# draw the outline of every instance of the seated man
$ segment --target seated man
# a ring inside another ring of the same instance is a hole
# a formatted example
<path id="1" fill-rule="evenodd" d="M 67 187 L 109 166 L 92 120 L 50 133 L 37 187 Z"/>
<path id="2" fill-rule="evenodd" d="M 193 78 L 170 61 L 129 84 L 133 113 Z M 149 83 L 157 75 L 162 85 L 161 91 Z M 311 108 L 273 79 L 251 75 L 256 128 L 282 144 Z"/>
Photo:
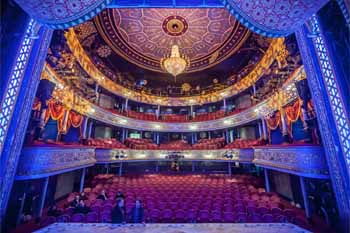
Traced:
<path id="1" fill-rule="evenodd" d="M 79 205 L 80 201 L 80 196 L 78 195 L 76 196 L 75 197 L 75 198 L 70 204 L 71 207 L 75 208 Z"/>
<path id="2" fill-rule="evenodd" d="M 140 200 L 136 200 L 135 205 L 132 210 L 130 214 L 131 222 L 134 223 L 144 223 L 144 210 L 143 208 Z"/>
<path id="3" fill-rule="evenodd" d="M 105 191 L 106 190 L 102 190 L 100 194 L 97 198 L 98 199 L 100 199 L 104 201 L 108 199 L 108 197 Z"/>
<path id="4" fill-rule="evenodd" d="M 78 213 L 87 214 L 89 211 L 90 213 L 90 208 L 86 206 L 84 200 L 80 200 L 79 205 L 74 209 L 74 213 Z"/>
<path id="5" fill-rule="evenodd" d="M 111 215 L 112 223 L 116 223 L 118 224 L 125 223 L 125 213 L 126 213 L 124 205 L 124 201 L 125 200 L 122 199 L 118 200 L 117 204 L 113 209 Z"/>
<path id="6" fill-rule="evenodd" d="M 84 200 L 84 201 L 88 199 L 84 192 L 83 191 L 80 195 L 80 200 Z"/>
<path id="7" fill-rule="evenodd" d="M 53 205 L 49 207 L 47 214 L 47 216 L 52 216 L 57 217 L 61 215 L 62 213 L 62 211 L 58 209 L 56 204 L 53 204 Z"/>

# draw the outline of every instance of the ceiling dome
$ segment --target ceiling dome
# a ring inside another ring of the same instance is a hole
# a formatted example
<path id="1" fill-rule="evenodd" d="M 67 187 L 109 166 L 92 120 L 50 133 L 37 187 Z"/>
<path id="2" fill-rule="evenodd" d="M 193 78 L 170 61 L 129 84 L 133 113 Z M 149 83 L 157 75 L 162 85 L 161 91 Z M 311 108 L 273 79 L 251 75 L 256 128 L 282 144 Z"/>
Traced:
<path id="1" fill-rule="evenodd" d="M 227 58 L 240 48 L 249 35 L 249 30 L 242 25 L 224 8 L 173 9 L 167 8 L 145 8 L 143 9 L 108 9 L 103 11 L 94 20 L 98 32 L 106 43 L 119 55 L 129 61 L 143 68 L 154 71 L 164 72 L 160 66 L 160 61 L 165 55 L 170 53 L 171 46 L 176 44 L 180 47 L 181 53 L 189 57 L 191 64 L 187 71 L 189 73 L 202 70 L 211 67 Z"/>

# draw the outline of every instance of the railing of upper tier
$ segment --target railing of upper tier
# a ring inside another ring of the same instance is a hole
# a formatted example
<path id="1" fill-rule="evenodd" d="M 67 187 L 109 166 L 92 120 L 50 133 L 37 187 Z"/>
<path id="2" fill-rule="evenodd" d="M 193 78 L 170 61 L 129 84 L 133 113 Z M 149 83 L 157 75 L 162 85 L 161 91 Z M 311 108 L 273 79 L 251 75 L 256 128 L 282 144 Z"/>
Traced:
<path id="1" fill-rule="evenodd" d="M 139 102 L 168 106 L 181 106 L 200 105 L 202 104 L 216 102 L 228 97 L 235 95 L 246 89 L 255 83 L 258 79 L 262 77 L 275 60 L 280 64 L 285 63 L 285 60 L 288 55 L 288 52 L 284 43 L 284 39 L 282 38 L 273 39 L 270 46 L 261 60 L 249 74 L 236 83 L 222 90 L 216 91 L 202 95 L 187 97 L 166 97 L 158 96 L 131 90 L 120 85 L 111 80 L 100 71 L 94 64 L 84 50 L 76 36 L 74 29 L 70 29 L 66 34 L 67 43 L 74 56 L 86 72 L 102 87 L 116 95 Z"/>
<path id="2" fill-rule="evenodd" d="M 319 146 L 315 146 L 311 145 L 309 146 L 305 145 L 291 146 L 285 145 L 283 146 L 255 147 L 254 150 L 254 158 L 253 163 L 260 166 L 270 168 L 281 171 L 288 171 L 291 173 L 298 175 L 302 174 L 303 176 L 316 177 L 314 176 L 328 178 L 328 168 L 323 148 Z"/>
<path id="3" fill-rule="evenodd" d="M 53 70 L 46 64 L 42 78 L 48 79 L 57 84 L 57 87 L 53 93 L 53 97 L 67 108 L 72 109 L 81 114 L 102 122 L 115 126 L 146 131 L 171 132 L 188 132 L 209 131 L 233 127 L 248 123 L 260 118 L 274 111 L 296 99 L 298 96 L 294 82 L 302 77 L 306 77 L 302 66 L 296 70 L 282 87 L 282 88 L 269 98 L 237 114 L 224 117 L 219 119 L 201 122 L 168 123 L 160 122 L 156 122 L 134 119 L 112 113 L 90 102 L 81 96 L 77 96 L 74 92 L 68 89 Z M 276 104 L 276 99 L 278 99 L 278 104 Z"/>
<path id="4" fill-rule="evenodd" d="M 42 145 L 40 146 L 32 146 L 24 148 L 19 162 L 16 179 L 34 179 L 49 176 L 98 164 L 150 161 L 171 161 L 175 160 L 182 161 L 201 161 L 250 163 L 267 168 L 276 170 L 301 176 L 316 178 L 328 178 L 328 169 L 322 146 L 308 145 L 269 146 L 256 148 L 207 150 L 144 150 L 118 149 L 100 149 L 92 147 L 74 146 L 50 146 Z"/>
<path id="5" fill-rule="evenodd" d="M 95 150 L 93 147 L 75 146 L 67 146 L 63 147 L 53 146 L 49 146 L 41 145 L 43 146 L 24 147 L 21 154 L 18 165 L 16 179 L 33 179 L 42 177 L 49 176 L 74 170 L 84 167 L 92 166 L 96 163 L 95 154 Z"/>

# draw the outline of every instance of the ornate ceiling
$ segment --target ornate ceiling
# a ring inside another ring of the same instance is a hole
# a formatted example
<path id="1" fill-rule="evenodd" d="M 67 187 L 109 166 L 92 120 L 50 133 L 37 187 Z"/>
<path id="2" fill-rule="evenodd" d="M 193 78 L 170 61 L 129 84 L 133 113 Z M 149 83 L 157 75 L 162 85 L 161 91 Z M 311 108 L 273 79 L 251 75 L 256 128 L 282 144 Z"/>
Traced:
<path id="1" fill-rule="evenodd" d="M 173 44 L 179 45 L 181 52 L 190 58 L 192 64 L 187 71 L 189 73 L 202 70 L 214 66 L 227 58 L 238 50 L 246 40 L 250 34 L 248 29 L 242 25 L 224 8 L 209 8 L 185 9 L 159 8 L 127 9 L 123 9 L 108 9 L 101 12 L 94 20 L 97 31 L 107 45 L 116 53 L 128 61 L 146 69 L 159 72 L 163 72 L 160 66 L 160 61 L 165 55 L 170 53 L 170 49 Z M 109 52 L 107 47 L 100 49 L 100 54 L 108 55 Z M 90 23 L 78 28 L 86 27 L 85 31 L 96 30 L 87 28 L 94 26 Z M 81 37 L 82 41 L 86 38 Z"/>

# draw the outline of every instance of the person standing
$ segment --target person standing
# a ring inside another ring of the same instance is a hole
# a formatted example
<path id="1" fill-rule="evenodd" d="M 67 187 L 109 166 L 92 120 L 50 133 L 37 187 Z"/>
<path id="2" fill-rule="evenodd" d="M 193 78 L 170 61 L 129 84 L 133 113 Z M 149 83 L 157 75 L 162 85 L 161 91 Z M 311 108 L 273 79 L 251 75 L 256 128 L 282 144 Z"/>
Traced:
<path id="1" fill-rule="evenodd" d="M 131 215 L 130 218 L 132 223 L 144 223 L 144 210 L 143 208 L 140 200 L 136 200 L 135 205 L 132 210 L 130 214 Z"/>
<path id="2" fill-rule="evenodd" d="M 119 224 L 125 223 L 125 212 L 124 201 L 123 199 L 119 199 L 116 206 L 113 209 L 111 215 L 112 223 Z"/>

